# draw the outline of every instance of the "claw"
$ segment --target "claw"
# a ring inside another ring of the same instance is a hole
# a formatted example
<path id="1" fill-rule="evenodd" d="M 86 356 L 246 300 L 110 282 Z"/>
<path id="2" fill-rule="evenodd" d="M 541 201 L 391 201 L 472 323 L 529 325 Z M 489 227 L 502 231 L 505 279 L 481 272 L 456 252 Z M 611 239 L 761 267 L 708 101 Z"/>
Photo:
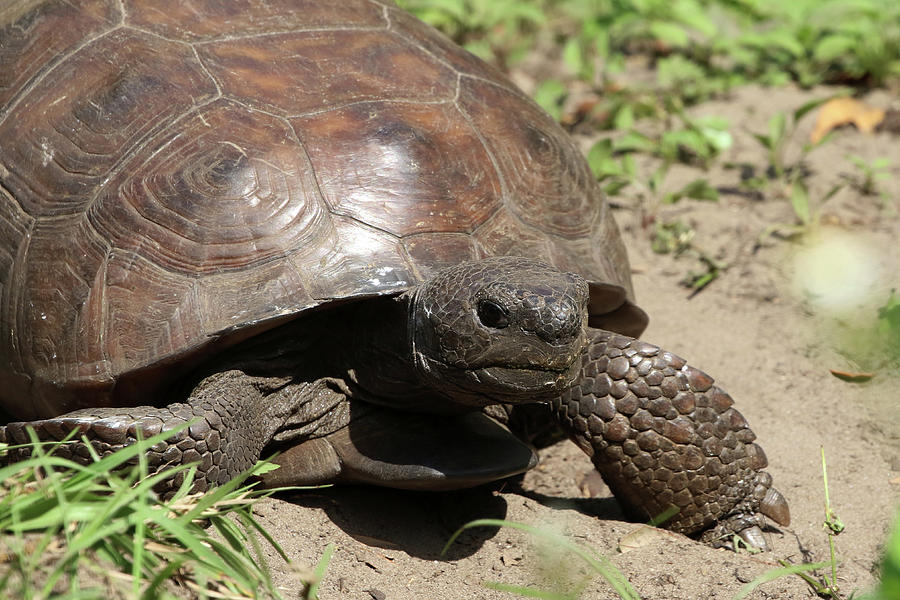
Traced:
<path id="1" fill-rule="evenodd" d="M 759 507 L 759 512 L 772 519 L 777 523 L 783 526 L 788 526 L 790 523 L 790 511 L 787 502 L 781 493 L 773 488 L 769 488 Z"/>
<path id="2" fill-rule="evenodd" d="M 754 526 L 741 530 L 737 535 L 749 546 L 764 551 L 768 550 L 768 546 L 766 542 L 762 531 L 759 526 L 754 525 Z"/>

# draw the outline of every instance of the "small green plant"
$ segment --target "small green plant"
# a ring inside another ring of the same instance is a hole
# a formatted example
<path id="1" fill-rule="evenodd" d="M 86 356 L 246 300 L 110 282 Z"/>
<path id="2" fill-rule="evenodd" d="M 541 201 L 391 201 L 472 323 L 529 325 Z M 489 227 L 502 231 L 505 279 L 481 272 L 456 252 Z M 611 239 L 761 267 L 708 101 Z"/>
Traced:
<path id="1" fill-rule="evenodd" d="M 805 87 L 824 82 L 864 81 L 877 85 L 900 73 L 900 11 L 892 0 L 798 0 L 787 2 L 768 1 L 746 4 L 757 9 L 757 13 L 748 12 L 749 22 L 770 24 L 767 28 L 755 27 L 741 34 L 731 43 L 742 51 L 732 55 L 739 58 L 737 68 L 751 72 L 771 84 L 777 84 L 792 79 Z"/>
<path id="2" fill-rule="evenodd" d="M 778 194 L 785 196 L 789 199 L 796 220 L 795 224 L 775 224 L 768 227 L 760 236 L 761 241 L 777 231 L 790 236 L 805 233 L 819 223 L 819 211 L 813 206 L 805 179 L 804 162 L 809 153 L 829 141 L 831 136 L 827 135 L 815 143 L 804 143 L 795 162 L 787 164 L 785 153 L 788 144 L 795 134 L 799 121 L 811 111 L 826 102 L 831 98 L 822 98 L 805 103 L 789 115 L 779 112 L 770 119 L 767 134 L 753 134 L 753 137 L 767 150 L 770 174 L 779 187 Z M 822 205 L 844 187 L 839 184 L 832 187 L 817 204 Z"/>
<path id="3" fill-rule="evenodd" d="M 825 594 L 837 597 L 839 589 L 837 583 L 837 562 L 835 546 L 835 540 L 836 536 L 843 532 L 845 528 L 843 523 L 831 507 L 829 493 L 827 473 L 824 446 L 821 451 L 823 481 L 823 485 L 825 497 L 825 518 L 823 525 L 826 531 L 829 540 L 831 575 L 830 580 L 827 575 L 822 575 L 825 582 L 825 588 L 821 590 L 817 590 L 818 593 Z"/>
<path id="4" fill-rule="evenodd" d="M 692 290 L 692 296 L 698 293 L 720 276 L 728 266 L 717 260 L 700 248 L 694 243 L 695 231 L 681 220 L 667 221 L 656 221 L 651 246 L 654 252 L 661 254 L 673 254 L 676 258 L 689 256 L 696 260 L 699 270 L 690 269 L 681 282 L 682 285 Z"/>
<path id="5" fill-rule="evenodd" d="M 414 14 L 426 22 L 441 30 L 469 51 L 486 60 L 504 67 L 514 64 L 526 54 L 533 42 L 533 30 L 546 24 L 546 17 L 539 3 L 535 1 L 523 2 L 516 0 L 495 0 L 491 2 L 483 2 L 476 0 L 398 0 L 400 7 Z"/>
<path id="6" fill-rule="evenodd" d="M 532 98 L 555 120 L 559 122 L 562 118 L 563 103 L 568 95 L 568 90 L 564 83 L 556 79 L 551 78 L 545 80 L 539 84 L 534 93 Z"/>
<path id="7" fill-rule="evenodd" d="M 54 443 L 33 443 L 31 458 L 0 468 L 0 598 L 124 598 L 145 600 L 173 598 L 171 581 L 202 596 L 238 598 L 280 597 L 269 576 L 256 535 L 261 536 L 287 561 L 282 549 L 252 516 L 252 503 L 274 491 L 256 492 L 243 483 L 247 476 L 272 468 L 264 463 L 225 485 L 203 494 L 189 494 L 196 468 L 182 465 L 168 472 L 149 475 L 145 454 L 147 448 L 177 432 L 171 431 L 146 439 L 101 459 L 95 455 L 92 463 L 84 466 L 53 455 Z M 153 490 L 154 484 L 178 471 L 184 475 L 183 483 L 169 501 L 159 500 Z"/>
<path id="8" fill-rule="evenodd" d="M 673 163 L 679 162 L 698 165 L 705 168 L 724 151 L 731 147 L 733 140 L 729 130 L 729 123 L 726 119 L 714 116 L 700 117 L 692 117 L 686 114 L 678 101 L 674 99 L 666 103 L 664 130 L 657 136 L 650 136 L 633 129 L 634 119 L 623 122 L 620 114 L 617 126 L 620 130 L 627 130 L 626 134 L 615 142 L 613 149 L 617 152 L 641 152 L 658 157 L 666 163 L 666 168 Z"/>
<path id="9" fill-rule="evenodd" d="M 623 70 L 625 53 L 643 49 L 652 52 L 686 51 L 715 35 L 717 31 L 715 23 L 709 17 L 702 3 L 696 0 L 681 0 L 674 2 L 663 0 L 638 0 L 608 3 L 599 3 L 582 0 L 544 1 L 545 10 L 562 13 L 567 28 L 565 60 L 575 74 L 588 81 L 595 81 L 599 68 L 601 81 Z"/>
<path id="10" fill-rule="evenodd" d="M 653 224 L 651 244 L 654 251 L 661 254 L 673 253 L 677 257 L 692 255 L 699 265 L 699 269 L 689 271 L 681 283 L 697 294 L 718 277 L 726 266 L 698 247 L 693 242 L 694 230 L 681 221 L 665 222 L 658 219 L 659 206 L 666 204 L 673 204 L 685 198 L 707 201 L 718 201 L 718 192 L 706 179 L 698 178 L 673 191 L 663 192 L 664 181 L 670 167 L 670 160 L 663 160 L 648 177 L 639 176 L 633 154 L 655 147 L 654 142 L 647 137 L 634 132 L 630 132 L 615 142 L 609 139 L 597 141 L 588 153 L 588 162 L 607 195 L 614 198 L 626 188 L 630 194 L 639 198 L 644 223 Z"/>
<path id="11" fill-rule="evenodd" d="M 779 568 L 775 568 L 765 572 L 754 580 L 742 587 L 732 600 L 742 600 L 746 597 L 754 590 L 761 585 L 789 575 L 798 575 L 805 578 L 806 572 L 816 570 L 825 567 L 829 563 L 823 562 L 806 564 L 790 565 L 783 563 L 783 567 Z"/>
<path id="12" fill-rule="evenodd" d="M 803 145 L 800 155 L 792 166 L 786 163 L 785 151 L 789 141 L 793 138 L 797 127 L 802 118 L 832 98 L 828 97 L 807 102 L 795 110 L 790 115 L 780 112 L 774 115 L 769 121 L 767 134 L 753 134 L 753 136 L 767 151 L 770 168 L 775 179 L 790 184 L 799 179 L 802 175 L 801 165 L 810 152 L 828 141 L 829 136 L 825 136 L 815 144 L 809 143 Z"/>
<path id="13" fill-rule="evenodd" d="M 597 141 L 589 151 L 587 157 L 589 165 L 597 178 L 604 186 L 604 191 L 609 195 L 614 196 L 627 186 L 632 186 L 631 192 L 645 201 L 644 210 L 654 216 L 660 204 L 673 204 L 684 198 L 711 201 L 718 201 L 718 191 L 708 183 L 706 179 L 698 178 L 673 191 L 663 192 L 663 185 L 671 165 L 670 161 L 663 160 L 649 176 L 639 174 L 633 155 L 655 145 L 649 138 L 635 132 L 630 132 L 617 141 L 606 139 Z"/>
<path id="14" fill-rule="evenodd" d="M 656 63 L 656 83 L 661 92 L 671 97 L 676 97 L 682 100 L 687 105 L 695 104 L 711 98 L 723 95 L 736 86 L 746 81 L 737 72 L 719 71 L 712 70 L 706 65 L 682 54 L 673 54 L 660 58 Z"/>
<path id="15" fill-rule="evenodd" d="M 890 195 L 882 189 L 881 184 L 890 178 L 889 170 L 891 163 L 890 159 L 883 157 L 874 159 L 870 162 L 857 155 L 848 155 L 848 159 L 857 169 L 858 175 L 850 178 L 851 183 L 862 193 L 869 196 L 877 196 L 880 200 L 882 209 L 886 214 L 896 215 L 896 210 L 893 205 Z"/>
<path id="16" fill-rule="evenodd" d="M 900 5 L 893 0 L 768 0 L 712 2 L 705 0 L 617 0 L 611 3 L 582 0 L 401 0 L 399 5 L 440 29 L 472 52 L 504 68 L 516 63 L 540 42 L 543 54 L 557 54 L 567 69 L 564 78 L 577 78 L 595 87 L 604 98 L 624 87 L 642 87 L 659 98 L 676 97 L 688 105 L 722 94 L 736 86 L 753 81 L 772 86 L 794 81 L 805 87 L 821 83 L 881 86 L 900 78 Z M 643 55 L 655 63 L 656 81 L 648 86 L 623 85 L 616 80 L 625 69 L 628 58 Z M 634 88 L 625 94 L 634 97 Z"/>
<path id="17" fill-rule="evenodd" d="M 824 573 L 820 581 L 802 571 L 797 571 L 796 574 L 802 578 L 819 597 L 838 599 L 842 599 L 837 582 L 837 561 L 834 538 L 846 528 L 831 507 L 828 487 L 827 470 L 824 447 L 821 450 L 823 480 L 825 503 L 825 518 L 823 526 L 828 536 L 830 552 L 830 562 L 818 563 L 822 567 L 830 566 L 831 577 Z M 793 566 L 782 560 L 781 563 L 787 568 Z"/>
<path id="18" fill-rule="evenodd" d="M 875 159 L 870 162 L 857 155 L 850 155 L 846 157 L 858 170 L 860 176 L 855 179 L 856 186 L 864 195 L 873 195 L 884 194 L 880 188 L 880 183 L 886 180 L 890 177 L 888 170 L 891 163 L 890 159 L 884 157 Z"/>

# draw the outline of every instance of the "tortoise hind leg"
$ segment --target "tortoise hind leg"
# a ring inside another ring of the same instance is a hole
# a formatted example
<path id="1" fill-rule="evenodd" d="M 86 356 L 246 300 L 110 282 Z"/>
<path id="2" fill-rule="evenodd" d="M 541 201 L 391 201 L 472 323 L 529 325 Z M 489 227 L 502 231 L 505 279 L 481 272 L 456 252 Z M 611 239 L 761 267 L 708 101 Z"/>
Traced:
<path id="1" fill-rule="evenodd" d="M 9 444 L 28 443 L 30 439 L 26 427 L 34 428 L 38 438 L 45 441 L 62 440 L 74 430 L 77 435 L 56 450 L 56 455 L 83 462 L 90 461 L 90 454 L 81 438 L 86 437 L 96 452 L 102 457 L 135 442 L 139 431 L 144 439 L 164 431 L 169 431 L 190 422 L 190 426 L 152 447 L 146 455 L 153 471 L 179 464 L 198 463 L 194 491 L 201 491 L 226 482 L 250 467 L 259 459 L 263 447 L 289 423 L 288 429 L 295 433 L 301 428 L 300 421 L 310 430 L 323 426 L 321 413 L 330 413 L 330 419 L 339 418 L 340 411 L 335 411 L 326 403 L 308 401 L 319 397 L 323 382 L 297 384 L 286 378 L 279 379 L 249 376 L 236 370 L 214 374 L 200 382 L 187 400 L 162 407 L 147 406 L 82 409 L 49 419 L 27 422 L 12 423 L 0 428 L 0 440 Z M 161 483 L 157 490 L 164 495 L 176 490 L 184 475 L 178 475 Z M 12 450 L 6 461 L 11 462 L 28 457 L 28 449 Z M 343 400 L 341 396 L 332 398 L 337 402 Z"/>

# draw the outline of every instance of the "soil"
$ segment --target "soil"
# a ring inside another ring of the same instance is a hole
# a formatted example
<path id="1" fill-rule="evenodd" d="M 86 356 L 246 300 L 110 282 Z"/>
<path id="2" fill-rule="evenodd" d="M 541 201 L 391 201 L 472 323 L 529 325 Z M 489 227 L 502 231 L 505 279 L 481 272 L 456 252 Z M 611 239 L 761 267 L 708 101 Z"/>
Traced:
<path id="1" fill-rule="evenodd" d="M 483 528 L 468 531 L 443 555 L 442 548 L 456 528 L 475 518 L 502 518 L 555 531 L 609 558 L 644 599 L 732 598 L 742 586 L 785 560 L 795 563 L 829 560 L 829 543 L 823 528 L 824 498 L 820 448 L 826 453 L 831 504 L 847 529 L 836 539 L 838 584 L 845 595 L 871 589 L 877 580 L 878 561 L 900 494 L 900 407 L 896 375 L 876 361 L 872 381 L 851 384 L 832 375 L 828 369 L 855 372 L 874 368 L 847 350 L 850 338 L 833 335 L 842 330 L 861 331 L 873 324 L 892 287 L 900 287 L 900 203 L 900 154 L 896 135 L 886 132 L 867 135 L 846 127 L 806 158 L 807 183 L 822 226 L 797 241 L 770 236 L 760 243 L 760 235 L 769 225 L 795 223 L 790 203 L 773 183 L 757 195 L 739 190 L 740 170 L 722 168 L 723 162 L 745 163 L 764 173 L 767 155 L 750 132 L 766 133 L 769 117 L 835 91 L 746 87 L 723 99 L 696 107 L 691 114 L 716 114 L 730 119 L 735 142 L 713 170 L 674 166 L 665 184 L 669 190 L 705 176 L 722 194 L 717 203 L 686 200 L 660 208 L 620 195 L 616 217 L 629 247 L 637 298 L 652 318 L 643 338 L 679 354 L 714 377 L 733 396 L 767 454 L 775 484 L 791 504 L 792 524 L 765 533 L 772 550 L 756 555 L 714 549 L 680 535 L 663 533 L 624 553 L 617 550 L 623 537 L 645 527 L 626 520 L 606 487 L 591 477 L 591 462 L 569 441 L 541 451 L 542 463 L 522 479 L 455 493 L 418 493 L 359 487 L 308 490 L 263 501 L 257 509 L 261 520 L 297 565 L 315 565 L 330 544 L 336 547 L 319 590 L 321 599 L 512 598 L 510 593 L 486 588 L 485 581 L 572 591 L 589 576 L 581 561 L 514 529 Z M 691 258 L 654 254 L 650 248 L 651 221 L 679 218 L 693 228 L 695 245 L 728 266 L 721 276 L 696 295 L 680 284 L 687 271 L 698 268 Z M 866 195 L 847 181 L 857 170 L 846 159 L 847 154 L 891 158 L 890 177 L 879 184 L 884 197 Z M 802 260 L 810 247 L 832 249 L 824 260 L 834 293 L 854 292 L 841 310 L 821 308 L 827 299 L 811 278 L 820 271 Z M 760 586 L 749 598 L 813 598 L 803 580 L 791 575 Z M 304 570 L 285 566 L 273 553 L 270 561 L 287 598 L 300 597 Z M 596 575 L 588 580 L 581 598 L 617 598 L 610 585 Z M 791 164 L 812 129 L 814 114 L 802 121 L 787 155 Z M 863 98 L 869 104 L 891 109 L 891 97 L 882 91 Z M 836 183 L 844 186 L 823 205 L 817 204 Z M 857 338 L 852 343 L 877 349 L 873 344 Z"/>

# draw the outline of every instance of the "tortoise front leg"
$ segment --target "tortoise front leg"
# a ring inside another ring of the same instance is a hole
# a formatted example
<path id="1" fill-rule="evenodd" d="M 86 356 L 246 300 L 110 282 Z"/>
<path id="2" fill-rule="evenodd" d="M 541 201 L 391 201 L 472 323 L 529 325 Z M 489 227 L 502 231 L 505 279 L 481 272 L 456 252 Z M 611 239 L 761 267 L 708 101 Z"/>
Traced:
<path id="1" fill-rule="evenodd" d="M 580 380 L 551 403 L 559 421 L 579 447 L 586 452 L 626 512 L 636 519 L 651 520 L 674 506 L 679 512 L 661 526 L 687 534 L 702 532 L 703 540 L 718 546 L 727 546 L 732 532 L 738 534 L 748 543 L 765 549 L 758 512 L 785 526 L 791 521 L 786 500 L 771 485 L 771 476 L 762 470 L 768 462 L 743 416 L 732 407 L 732 397 L 714 385 L 710 376 L 686 364 L 683 359 L 646 342 L 600 330 L 591 330 L 592 340 L 583 355 Z"/>
<path id="2" fill-rule="evenodd" d="M 213 486 L 223 484 L 252 466 L 259 458 L 264 446 L 273 440 L 289 440 L 303 437 L 314 431 L 324 433 L 345 426 L 348 418 L 343 395 L 334 391 L 325 379 L 310 383 L 293 381 L 289 378 L 253 377 L 237 369 L 214 374 L 201 381 L 186 400 L 161 407 L 148 406 L 81 409 L 49 419 L 9 424 L 0 428 L 0 441 L 10 444 L 30 443 L 26 427 L 33 427 L 39 439 L 45 441 L 62 440 L 74 430 L 76 436 L 56 449 L 56 455 L 82 462 L 90 461 L 90 454 L 81 437 L 86 437 L 95 451 L 102 457 L 134 443 L 139 433 L 143 439 L 191 423 L 189 427 L 154 445 L 146 454 L 152 472 L 180 464 L 198 463 L 193 491 L 204 491 Z M 183 473 L 162 482 L 156 489 L 163 496 L 173 493 L 183 480 Z M 27 458 L 29 449 L 11 450 L 4 461 L 11 462 Z"/>

